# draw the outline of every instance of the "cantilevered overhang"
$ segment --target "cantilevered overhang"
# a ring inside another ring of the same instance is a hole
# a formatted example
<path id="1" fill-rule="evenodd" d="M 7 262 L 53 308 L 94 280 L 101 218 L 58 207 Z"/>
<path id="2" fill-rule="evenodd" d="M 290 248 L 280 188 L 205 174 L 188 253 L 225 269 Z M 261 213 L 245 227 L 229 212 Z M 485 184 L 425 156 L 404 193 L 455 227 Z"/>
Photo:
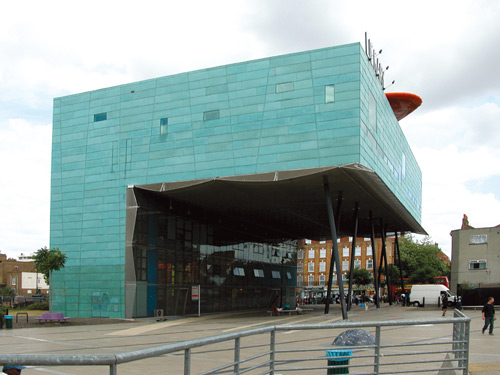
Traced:
<path id="1" fill-rule="evenodd" d="M 387 232 L 411 232 L 421 234 L 426 234 L 424 229 L 374 171 L 356 163 L 347 165 L 256 174 L 134 186 L 143 195 L 153 194 L 155 199 L 180 201 L 192 207 L 215 213 L 261 230 L 260 236 L 273 240 L 280 238 L 299 239 L 297 238 L 324 239 L 331 238 L 325 192 L 324 177 L 328 179 L 330 196 L 334 206 L 335 217 L 338 235 L 352 235 L 354 231 L 354 209 L 357 203 L 359 209 L 358 236 L 369 237 L 371 233 L 371 215 L 375 226 L 375 233 L 379 234 L 383 225 Z"/>

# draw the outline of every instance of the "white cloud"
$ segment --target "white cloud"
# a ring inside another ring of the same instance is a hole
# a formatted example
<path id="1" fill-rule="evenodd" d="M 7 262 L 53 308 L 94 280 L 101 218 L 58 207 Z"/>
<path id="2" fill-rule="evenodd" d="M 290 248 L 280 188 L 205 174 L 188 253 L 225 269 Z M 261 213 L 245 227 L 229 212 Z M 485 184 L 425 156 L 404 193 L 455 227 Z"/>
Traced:
<path id="1" fill-rule="evenodd" d="M 9 251 L 29 253 L 49 244 L 49 221 L 50 181 L 51 136 L 52 130 L 51 125 L 32 124 L 20 119 L 13 119 L 5 123 L 0 123 L 0 149 L 1 171 L 0 175 L 1 197 L 0 234 L 0 251 L 4 252 Z"/>
<path id="2" fill-rule="evenodd" d="M 389 91 L 414 92 L 423 98 L 422 106 L 401 123 L 423 173 L 423 225 L 435 241 L 450 248 L 449 232 L 460 227 L 462 215 L 466 212 L 472 226 L 487 226 L 499 224 L 498 177 L 500 173 L 500 133 L 496 128 L 500 121 L 500 75 L 498 70 L 500 33 L 500 3 L 488 0 L 440 1 L 423 0 L 417 5 L 397 0 L 389 0 L 383 3 L 364 0 L 349 2 L 282 0 L 229 0 L 169 2 L 145 0 L 140 3 L 124 0 L 69 2 L 61 0 L 28 1 L 3 3 L 0 18 L 0 154 L 2 162 L 0 181 L 1 211 L 10 213 L 0 217 L 0 250 L 29 252 L 48 244 L 50 165 L 50 127 L 53 97 L 182 72 L 257 58 L 334 45 L 359 42 L 363 45 L 365 30 L 377 49 L 382 48 L 381 64 L 390 66 L 385 81 L 397 80 Z"/>

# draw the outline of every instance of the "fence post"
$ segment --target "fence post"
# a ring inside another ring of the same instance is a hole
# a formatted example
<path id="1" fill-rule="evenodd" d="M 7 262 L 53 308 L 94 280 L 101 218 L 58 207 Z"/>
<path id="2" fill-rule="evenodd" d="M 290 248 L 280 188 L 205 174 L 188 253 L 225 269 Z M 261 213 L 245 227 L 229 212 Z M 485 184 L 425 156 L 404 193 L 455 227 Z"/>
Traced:
<path id="1" fill-rule="evenodd" d="M 270 333 L 270 362 L 269 366 L 270 372 L 271 375 L 274 375 L 275 365 L 275 339 L 276 331 L 274 328 Z"/>
<path id="2" fill-rule="evenodd" d="M 116 375 L 117 373 L 117 365 L 115 364 L 111 364 L 110 367 L 110 375 Z"/>
<path id="3" fill-rule="evenodd" d="M 190 375 L 190 363 L 191 353 L 191 349 L 189 348 L 190 349 L 185 349 L 184 362 L 184 375 Z"/>
<path id="4" fill-rule="evenodd" d="M 234 374 L 239 374 L 240 353 L 240 339 L 239 337 L 235 339 L 234 361 Z"/>
<path id="5" fill-rule="evenodd" d="M 375 357 L 374 370 L 374 374 L 379 374 L 380 364 L 380 356 L 381 332 L 381 327 L 377 325 L 376 327 L 375 342 Z"/>
<path id="6" fill-rule="evenodd" d="M 464 363 L 464 368 L 463 373 L 464 375 L 468 375 L 469 373 L 468 369 L 469 365 L 469 356 L 470 336 L 470 320 L 468 321 L 463 323 L 464 334 L 463 337 L 464 342 L 463 347 L 464 348 L 463 353 L 465 358 Z"/>

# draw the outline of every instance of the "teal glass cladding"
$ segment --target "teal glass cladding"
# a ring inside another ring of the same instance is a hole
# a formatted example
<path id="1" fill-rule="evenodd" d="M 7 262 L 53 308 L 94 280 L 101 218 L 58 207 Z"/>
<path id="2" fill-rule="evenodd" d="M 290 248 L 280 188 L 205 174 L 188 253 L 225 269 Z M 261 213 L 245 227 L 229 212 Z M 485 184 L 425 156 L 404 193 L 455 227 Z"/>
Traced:
<path id="1" fill-rule="evenodd" d="M 128 185 L 137 185 L 358 163 L 374 170 L 415 218 L 420 222 L 421 206 L 421 172 L 361 45 L 357 43 L 245 62 L 153 79 L 54 99 L 51 206 L 51 247 L 57 246 L 68 255 L 67 267 L 53 275 L 52 309 L 70 316 L 96 316 L 125 317 L 126 293 L 126 220 L 126 193 Z"/>

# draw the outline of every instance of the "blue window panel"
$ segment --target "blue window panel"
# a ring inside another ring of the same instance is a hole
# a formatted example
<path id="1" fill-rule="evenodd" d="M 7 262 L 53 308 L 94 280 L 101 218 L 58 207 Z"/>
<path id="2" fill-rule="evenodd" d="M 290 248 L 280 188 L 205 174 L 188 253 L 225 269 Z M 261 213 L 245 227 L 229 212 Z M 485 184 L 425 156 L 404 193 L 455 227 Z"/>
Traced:
<path id="1" fill-rule="evenodd" d="M 107 120 L 107 114 L 105 111 L 104 113 L 94 114 L 94 122 L 98 122 Z"/>

